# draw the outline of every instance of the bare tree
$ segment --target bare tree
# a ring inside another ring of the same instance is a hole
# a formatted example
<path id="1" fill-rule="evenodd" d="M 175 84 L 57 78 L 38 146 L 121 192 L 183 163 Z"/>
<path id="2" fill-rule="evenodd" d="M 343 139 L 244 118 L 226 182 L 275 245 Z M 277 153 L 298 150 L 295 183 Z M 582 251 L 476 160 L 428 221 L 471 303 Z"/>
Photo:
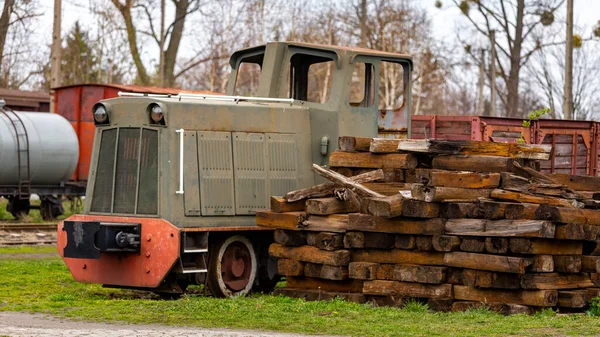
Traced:
<path id="1" fill-rule="evenodd" d="M 147 85 L 151 84 L 152 80 L 147 69 L 142 60 L 141 53 L 138 44 L 138 34 L 144 34 L 156 42 L 160 52 L 159 59 L 159 73 L 164 73 L 164 78 L 159 79 L 159 82 L 163 83 L 167 86 L 173 86 L 177 77 L 183 73 L 175 73 L 178 52 L 183 34 L 186 18 L 191 14 L 199 11 L 202 4 L 200 0 L 172 0 L 175 10 L 174 18 L 164 31 L 160 30 L 156 30 L 154 21 L 156 5 L 155 1 L 151 0 L 111 0 L 122 16 L 127 34 L 132 58 L 136 67 L 138 75 L 137 79 L 140 84 Z M 140 11 L 142 16 L 146 18 L 145 26 L 140 29 L 140 21 L 137 21 L 134 16 L 134 11 Z M 160 6 L 159 14 L 161 22 L 166 15 L 164 7 Z"/>
<path id="2" fill-rule="evenodd" d="M 552 39 L 546 40 L 540 32 L 541 25 L 550 25 L 554 20 L 554 14 L 565 0 L 540 0 L 534 1 L 516 0 L 482 1 L 462 0 L 453 0 L 454 5 L 460 9 L 472 28 L 486 39 L 484 45 L 489 43 L 490 33 L 495 30 L 496 34 L 495 45 L 498 51 L 497 69 L 507 91 L 499 96 L 506 108 L 506 115 L 512 117 L 520 116 L 519 105 L 519 85 L 521 69 L 527 64 L 533 55 L 544 47 L 561 43 Z M 463 40 L 466 45 L 471 46 L 472 42 L 467 43 Z"/>

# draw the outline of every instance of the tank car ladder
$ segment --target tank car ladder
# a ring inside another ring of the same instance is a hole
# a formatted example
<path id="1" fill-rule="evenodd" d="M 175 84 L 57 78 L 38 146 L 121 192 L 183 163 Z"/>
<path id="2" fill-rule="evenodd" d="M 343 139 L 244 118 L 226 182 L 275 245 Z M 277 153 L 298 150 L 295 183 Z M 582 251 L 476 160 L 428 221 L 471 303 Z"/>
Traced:
<path id="1" fill-rule="evenodd" d="M 0 110 L 7 118 L 11 123 L 15 132 L 17 144 L 18 181 L 18 196 L 20 200 L 29 199 L 31 189 L 30 168 L 29 140 L 27 131 L 22 120 L 13 109 L 0 108 Z"/>

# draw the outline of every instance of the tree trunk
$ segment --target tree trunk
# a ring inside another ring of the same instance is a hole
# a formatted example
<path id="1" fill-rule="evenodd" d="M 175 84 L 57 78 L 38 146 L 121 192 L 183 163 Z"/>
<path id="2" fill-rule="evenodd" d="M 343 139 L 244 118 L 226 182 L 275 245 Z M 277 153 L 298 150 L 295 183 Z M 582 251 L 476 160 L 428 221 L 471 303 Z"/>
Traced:
<path id="1" fill-rule="evenodd" d="M 119 0 L 112 0 L 112 2 L 119 11 L 123 17 L 125 23 L 131 55 L 133 59 L 138 73 L 137 78 L 138 83 L 142 85 L 150 85 L 150 79 L 148 75 L 145 67 L 141 59 L 137 44 L 137 32 L 132 20 L 131 9 L 134 4 L 135 0 L 126 0 L 125 5 L 121 4 Z"/>
<path id="2" fill-rule="evenodd" d="M 167 87 L 174 87 L 175 81 L 174 70 L 179 47 L 183 33 L 185 20 L 189 4 L 189 0 L 181 0 L 175 2 L 176 8 L 175 20 L 173 24 L 173 29 L 172 29 L 168 46 L 164 54 L 164 70 L 165 78 L 164 82 Z"/>
<path id="3" fill-rule="evenodd" d="M 0 69 L 1 67 L 4 54 L 4 48 L 9 26 L 10 21 L 10 17 L 13 11 L 14 0 L 5 0 L 2 13 L 0 17 Z"/>
<path id="4" fill-rule="evenodd" d="M 521 53 L 523 38 L 523 27 L 525 0 L 517 0 L 517 11 L 515 35 L 510 61 L 511 66 L 507 85 L 508 89 L 508 117 L 519 117 L 518 106 L 519 108 L 519 77 L 521 66 Z"/>

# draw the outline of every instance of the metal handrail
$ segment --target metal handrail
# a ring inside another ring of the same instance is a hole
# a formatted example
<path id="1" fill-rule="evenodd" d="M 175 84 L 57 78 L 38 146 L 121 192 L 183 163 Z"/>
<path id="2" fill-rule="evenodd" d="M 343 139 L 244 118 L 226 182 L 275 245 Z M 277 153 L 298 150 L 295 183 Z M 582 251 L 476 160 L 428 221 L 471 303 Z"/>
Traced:
<path id="1" fill-rule="evenodd" d="M 219 100 L 232 101 L 236 103 L 236 104 L 241 101 L 256 102 L 288 103 L 291 105 L 296 101 L 291 98 L 280 98 L 258 97 L 238 96 L 220 95 L 179 93 L 178 95 L 164 94 L 146 94 L 142 93 L 122 92 L 118 92 L 119 97 L 127 96 L 134 97 L 144 97 L 167 98 L 179 99 L 180 100 L 183 98 L 193 99 L 212 100 Z"/>
<path id="2" fill-rule="evenodd" d="M 184 129 L 177 129 L 175 133 L 179 133 L 180 137 L 180 150 L 179 177 L 179 189 L 174 193 L 179 194 L 184 194 L 183 183 L 183 177 L 184 171 L 183 167 L 184 163 Z"/>

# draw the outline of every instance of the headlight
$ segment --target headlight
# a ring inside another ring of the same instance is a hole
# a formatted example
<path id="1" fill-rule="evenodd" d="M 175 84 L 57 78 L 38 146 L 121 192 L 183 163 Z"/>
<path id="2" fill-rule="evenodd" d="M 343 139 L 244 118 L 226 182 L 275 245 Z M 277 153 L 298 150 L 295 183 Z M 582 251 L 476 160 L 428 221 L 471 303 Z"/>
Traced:
<path id="1" fill-rule="evenodd" d="M 164 118 L 164 114 L 163 110 L 158 104 L 154 104 L 151 108 L 150 115 L 151 119 L 156 123 L 160 123 L 163 119 Z"/>
<path id="2" fill-rule="evenodd" d="M 108 119 L 108 114 L 106 109 L 103 104 L 98 104 L 93 108 L 94 120 L 98 123 L 105 123 Z"/>

